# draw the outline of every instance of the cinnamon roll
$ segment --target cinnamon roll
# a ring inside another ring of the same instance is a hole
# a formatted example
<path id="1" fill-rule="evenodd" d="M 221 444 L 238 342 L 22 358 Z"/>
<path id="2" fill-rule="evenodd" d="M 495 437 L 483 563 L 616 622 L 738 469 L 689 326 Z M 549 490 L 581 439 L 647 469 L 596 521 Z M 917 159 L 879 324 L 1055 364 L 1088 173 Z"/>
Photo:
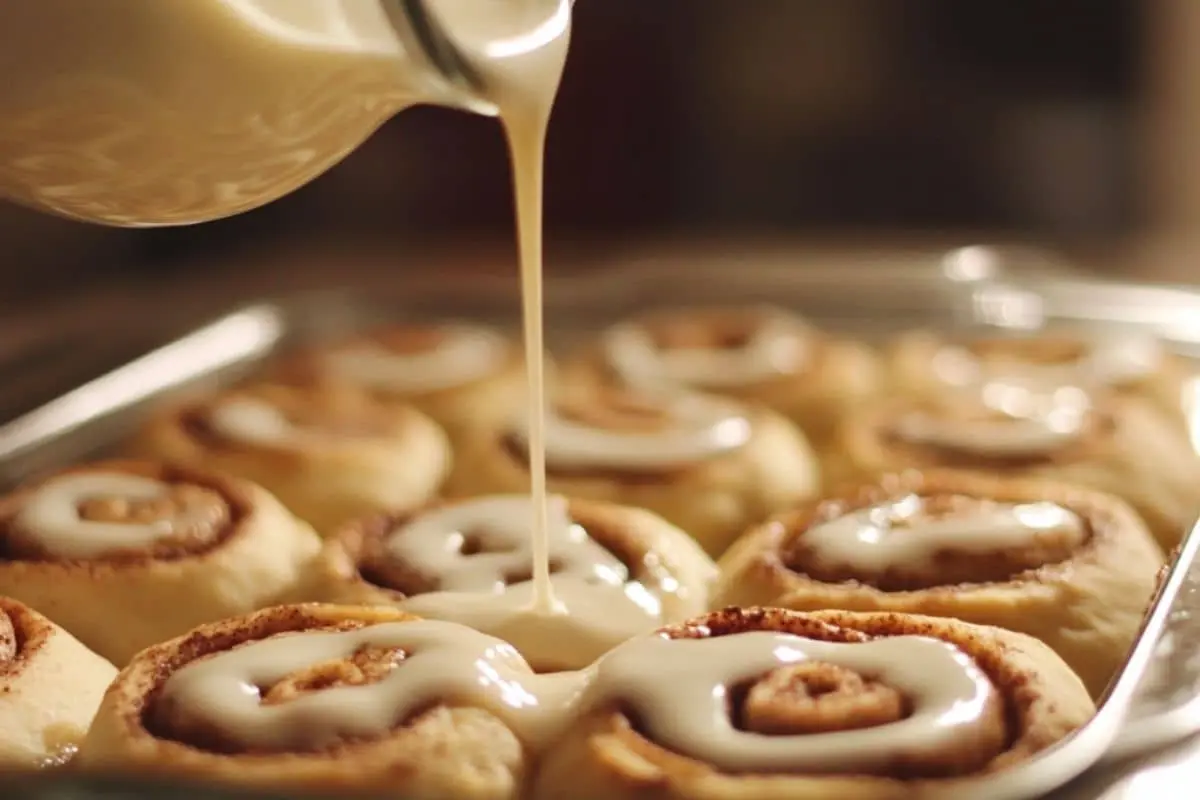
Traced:
<path id="1" fill-rule="evenodd" d="M 974 338 L 948 337 L 929 331 L 914 331 L 899 337 L 890 349 L 888 366 L 891 380 L 899 392 L 919 397 L 935 397 L 950 388 L 969 386 L 1009 377 L 1053 387 L 1072 386 L 1110 391 L 1124 396 L 1141 397 L 1162 410 L 1169 418 L 1182 423 L 1187 399 L 1187 385 L 1194 372 L 1152 336 L 1129 332 L 1074 330 L 1064 328 L 1030 335 Z"/>
<path id="2" fill-rule="evenodd" d="M 866 345 L 822 332 L 790 312 L 775 308 L 692 309 L 656 313 L 615 325 L 603 333 L 596 344 L 563 369 L 564 382 L 620 384 L 641 388 L 666 386 L 713 393 L 768 406 L 797 423 L 813 443 L 823 446 L 835 431 L 838 419 L 878 391 L 882 370 L 874 351 Z"/>
<path id="3" fill-rule="evenodd" d="M 307 389 L 263 383 L 200 397 L 161 410 L 145 425 L 134 442 L 134 451 L 182 465 L 210 467 L 251 480 L 272 492 L 294 513 L 325 534 L 344 521 L 384 509 L 417 506 L 435 495 L 450 470 L 450 445 L 443 430 L 422 413 L 408 406 L 382 404 L 363 394 L 330 388 Z"/>
<path id="4" fill-rule="evenodd" d="M 416 407 L 454 434 L 461 429 L 492 425 L 523 408 L 528 393 L 523 353 L 521 346 L 493 328 L 459 322 L 384 326 L 328 345 L 307 348 L 280 363 L 272 375 L 281 381 L 306 385 L 328 385 L 360 389 L 383 401 Z"/>
<path id="5" fill-rule="evenodd" d="M 152 462 L 108 461 L 68 469 L 31 482 L 0 500 L 0 593 L 24 602 L 51 618 L 97 653 L 120 666 L 141 649 L 181 633 L 201 623 L 267 606 L 291 597 L 320 553 L 321 541 L 310 527 L 299 521 L 265 490 L 239 479 Z"/>
<path id="6" fill-rule="evenodd" d="M 598 663 L 579 719 L 545 755 L 532 794 L 538 800 L 604 800 L 620 798 L 798 798 L 852 797 L 861 800 L 916 796 L 928 788 L 956 791 L 970 798 L 972 781 L 1028 759 L 1064 738 L 1090 718 L 1095 708 L 1079 680 L 1051 650 L 1029 636 L 952 620 L 884 613 L 817 612 L 808 614 L 776 609 L 725 610 L 626 644 Z"/>
<path id="7" fill-rule="evenodd" d="M 84 769 L 282 792 L 327 792 L 336 797 L 378 792 L 421 799 L 503 800 L 518 797 L 527 772 L 526 748 L 516 731 L 538 730 L 540 709 L 521 704 L 518 695 L 532 671 L 508 644 L 452 623 L 422 621 L 393 609 L 310 605 L 277 607 L 200 627 L 189 634 L 145 650 L 122 671 L 106 695 L 77 759 Z"/>
<path id="8" fill-rule="evenodd" d="M 875 404 L 843 426 L 839 447 L 844 475 L 869 479 L 877 475 L 906 469 L 955 468 L 997 475 L 1071 483 L 1116 495 L 1129 503 L 1143 518 L 1165 552 L 1177 545 L 1200 509 L 1200 460 L 1176 425 L 1141 399 L 1089 394 L 1076 387 L 1064 387 L 1045 393 L 1039 388 L 998 382 L 985 385 L 978 392 L 949 393 L 938 400 L 899 399 Z"/>
<path id="9" fill-rule="evenodd" d="M 959 473 L 911 471 L 852 487 L 779 516 L 750 531 L 725 554 L 712 605 L 779 606 L 801 610 L 836 609 L 909 613 L 951 618 L 1027 633 L 1052 647 L 1097 697 L 1123 662 L 1137 634 L 1146 607 L 1154 593 L 1163 556 L 1143 523 L 1125 503 L 1109 495 L 1033 479 L 1026 480 Z"/>
<path id="10" fill-rule="evenodd" d="M 105 692 L 117 672 L 113 665 L 89 650 L 67 632 L 27 606 L 8 597 L 0 597 L 0 768 L 22 769 L 59 766 L 71 761 L 80 745 Z"/>
<path id="11" fill-rule="evenodd" d="M 571 497 L 601 500 L 653 511 L 692 535 L 710 554 L 719 555 L 746 526 L 817 492 L 819 478 L 816 460 L 804 436 L 786 419 L 767 409 L 700 394 L 608 388 L 588 390 L 577 387 L 560 395 L 548 411 L 544 436 L 549 490 Z M 456 497 L 525 491 L 529 485 L 527 419 L 523 419 L 464 440 L 456 454 L 455 466 L 445 492 Z"/>
<path id="12" fill-rule="evenodd" d="M 716 569 L 710 558 L 686 534 L 650 512 L 601 502 L 550 497 L 547 526 L 552 587 L 563 613 L 544 615 L 533 612 L 531 534 L 533 507 L 528 495 L 506 495 L 433 506 L 413 514 L 381 515 L 348 525 L 326 543 L 321 581 L 313 596 L 338 603 L 396 606 L 425 617 L 462 623 L 508 641 L 540 672 L 582 668 L 621 642 L 667 623 L 681 621 L 704 611 Z"/>

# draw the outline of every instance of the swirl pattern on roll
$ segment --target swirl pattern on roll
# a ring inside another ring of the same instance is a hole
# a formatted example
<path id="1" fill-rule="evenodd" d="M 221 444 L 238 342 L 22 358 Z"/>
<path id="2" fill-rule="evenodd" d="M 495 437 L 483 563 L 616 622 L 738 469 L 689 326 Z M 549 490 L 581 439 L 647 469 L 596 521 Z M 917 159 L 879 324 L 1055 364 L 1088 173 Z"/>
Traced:
<path id="1" fill-rule="evenodd" d="M 646 392 L 609 390 L 564 397 L 549 409 L 545 423 L 546 458 L 549 469 L 564 472 L 651 472 L 681 469 L 725 455 L 744 447 L 752 436 L 751 424 L 745 412 L 735 403 L 695 393 L 657 390 Z M 512 435 L 522 449 L 528 447 L 528 419 L 522 415 L 513 425 Z"/>
<path id="2" fill-rule="evenodd" d="M 726 389 L 766 382 L 803 370 L 811 359 L 812 333 L 797 317 L 777 309 L 759 309 L 736 312 L 681 314 L 648 318 L 645 322 L 627 322 L 612 327 L 603 335 L 601 346 L 608 364 L 627 385 L 649 389 L 689 388 L 694 389 Z"/>
<path id="3" fill-rule="evenodd" d="M 1098 694 L 1121 663 L 1137 632 L 1162 558 L 1145 524 L 1119 498 L 1047 481 L 1005 479 L 945 471 L 910 472 L 852 486 L 840 493 L 801 506 L 747 532 L 723 557 L 713 601 L 716 605 L 778 605 L 805 610 L 824 608 L 930 614 L 1007 627 L 1042 639 L 1079 672 L 1090 689 Z"/>
<path id="4" fill-rule="evenodd" d="M 1075 386 L 1086 388 L 1112 387 L 1149 377 L 1161 366 L 1166 356 L 1162 344 L 1151 336 L 1127 333 L 1105 334 L 1095 331 L 1079 331 L 1069 335 L 1046 335 L 1029 338 L 982 339 L 965 345 L 944 345 L 933 358 L 932 369 L 940 379 L 951 385 L 969 385 L 1009 379 L 1033 383 L 1048 389 Z"/>
<path id="5" fill-rule="evenodd" d="M 54 620 L 101 655 L 119 665 L 146 646 L 213 619 L 246 612 L 289 596 L 320 552 L 320 540 L 311 528 L 294 518 L 277 500 L 258 486 L 224 475 L 152 461 L 127 460 L 102 462 L 71 468 L 28 483 L 0 500 L 0 591 L 37 608 L 53 609 Z"/>
<path id="6" fill-rule="evenodd" d="M 162 409 L 140 430 L 134 447 L 140 453 L 193 467 L 217 469 L 260 484 L 281 499 L 289 509 L 325 534 L 348 519 L 394 507 L 408 507 L 428 501 L 439 489 L 450 467 L 450 446 L 447 434 L 422 412 L 406 405 L 386 403 L 346 387 L 285 385 L 274 383 L 257 383 L 197 397 Z"/>
<path id="7" fill-rule="evenodd" d="M 489 377 L 502 369 L 511 356 L 511 348 L 506 338 L 490 328 L 458 322 L 449 322 L 423 328 L 411 327 L 382 330 L 373 335 L 325 351 L 321 356 L 323 367 L 332 378 L 363 387 L 401 394 L 423 394 L 451 389 Z"/>

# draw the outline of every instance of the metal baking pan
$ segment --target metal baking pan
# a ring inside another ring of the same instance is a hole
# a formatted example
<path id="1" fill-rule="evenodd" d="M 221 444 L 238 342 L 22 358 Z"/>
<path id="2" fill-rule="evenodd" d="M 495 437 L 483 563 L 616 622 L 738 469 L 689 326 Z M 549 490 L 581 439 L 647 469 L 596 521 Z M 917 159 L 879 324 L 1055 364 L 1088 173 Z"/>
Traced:
<path id="1" fill-rule="evenodd" d="M 1071 277 L 1058 270 L 1045 279 L 993 269 L 974 273 L 953 268 L 961 250 L 942 259 L 895 269 L 858 268 L 826 261 L 766 265 L 691 257 L 681 260 L 662 255 L 628 260 L 584 277 L 549 278 L 546 288 L 548 340 L 552 350 L 565 351 L 612 319 L 650 307 L 714 303 L 772 303 L 789 307 L 828 328 L 872 339 L 919 324 L 957 331 L 1016 327 L 1035 328 L 1061 320 L 1123 326 L 1156 332 L 1183 355 L 1200 356 L 1200 293 L 1182 289 L 1122 285 Z M 396 279 L 386 290 L 330 290 L 269 300 L 239 307 L 61 395 L 0 427 L 0 481 L 8 486 L 42 470 L 101 455 L 117 446 L 138 422 L 146 408 L 173 393 L 203 385 L 217 385 L 246 377 L 277 352 L 388 320 L 458 316 L 518 329 L 516 278 L 481 277 L 468 283 L 440 280 L 427 271 L 425 277 Z M 1196 530 L 1186 539 L 1125 666 L 1089 724 L 1056 747 L 1016 770 L 1015 792 L 983 790 L 974 798 L 1026 797 L 1031 787 L 1062 783 L 1092 766 L 1092 770 L 1051 796 L 1069 799 L 1110 797 L 1114 780 L 1129 776 L 1131 760 L 1200 731 L 1200 534 Z M 110 787 L 90 796 L 137 796 L 134 791 Z M 1104 772 L 1100 754 L 1123 763 Z M 84 797 L 76 775 L 68 796 Z"/>

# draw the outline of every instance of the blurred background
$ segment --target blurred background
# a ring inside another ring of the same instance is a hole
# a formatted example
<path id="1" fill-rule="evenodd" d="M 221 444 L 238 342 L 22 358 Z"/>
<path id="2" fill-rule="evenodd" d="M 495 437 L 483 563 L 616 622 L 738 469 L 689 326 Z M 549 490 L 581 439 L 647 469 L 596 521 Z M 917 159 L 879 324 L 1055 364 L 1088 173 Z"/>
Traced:
<path id="1" fill-rule="evenodd" d="M 1135 242 L 1183 239 L 1200 216 L 1200 3 L 1190 0 L 1000 0 L 965 3 L 957 0 L 580 0 L 570 60 L 552 128 L 548 157 L 548 230 L 552 271 L 573 269 L 571 258 L 552 259 L 561 242 L 586 250 L 645 240 L 756 236 L 827 242 L 1030 240 L 1114 255 Z M 166 282 L 225 264 L 243 264 L 248 253 L 307 248 L 309 240 L 348 242 L 388 251 L 494 242 L 494 267 L 513 269 L 510 187 L 503 141 L 494 121 L 423 107 L 398 116 L 342 165 L 291 197 L 238 218 L 186 229 L 127 231 L 94 228 L 0 206 L 0 288 L 9 299 L 72 280 L 97 281 L 121 275 Z M 1090 266 L 1121 270 L 1122 258 L 1104 256 Z"/>

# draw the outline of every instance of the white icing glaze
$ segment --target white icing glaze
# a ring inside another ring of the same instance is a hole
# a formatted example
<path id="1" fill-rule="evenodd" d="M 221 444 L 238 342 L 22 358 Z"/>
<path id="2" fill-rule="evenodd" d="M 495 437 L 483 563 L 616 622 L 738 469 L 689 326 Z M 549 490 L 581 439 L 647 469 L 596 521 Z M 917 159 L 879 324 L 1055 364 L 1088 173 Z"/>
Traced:
<path id="1" fill-rule="evenodd" d="M 891 765 L 902 757 L 938 754 L 977 726 L 995 692 L 986 676 L 972 660 L 953 645 L 928 637 L 906 636 L 883 638 L 861 643 L 830 643 L 770 632 L 751 632 L 703 639 L 666 640 L 660 637 L 639 637 L 599 661 L 590 694 L 601 702 L 617 698 L 628 702 L 654 742 L 719 768 L 735 772 L 860 772 L 863 768 Z M 774 669 L 806 661 L 834 664 L 874 678 L 902 692 L 911 705 L 908 717 L 876 727 L 814 734 L 767 736 L 735 729 L 727 708 L 729 688 L 759 678 Z"/>
<path id="2" fill-rule="evenodd" d="M 442 590 L 449 592 L 475 592 L 502 593 L 507 585 L 506 577 L 515 573 L 531 573 L 533 557 L 530 534 L 533 529 L 534 506 L 525 494 L 488 497 L 456 504 L 419 516 L 388 536 L 386 548 L 392 558 L 439 578 Z M 560 567 L 555 573 L 618 587 L 628 579 L 628 571 L 623 563 L 589 537 L 584 530 L 570 520 L 566 499 L 550 496 L 547 503 L 547 534 L 549 559 Z M 462 550 L 469 537 L 475 537 L 481 546 L 481 552 L 464 554 Z"/>
<path id="3" fill-rule="evenodd" d="M 1076 409 L 1065 407 L 1038 417 L 1021 417 L 966 419 L 923 412 L 915 412 L 902 416 L 896 423 L 893 430 L 896 435 L 909 442 L 984 456 L 1012 457 L 1037 456 L 1052 453 L 1078 440 L 1083 431 L 1083 415 Z"/>
<path id="4" fill-rule="evenodd" d="M 508 356 L 508 343 L 499 333 L 486 328 L 463 324 L 441 326 L 446 337 L 434 348 L 425 352 L 401 353 L 390 350 L 380 344 L 363 344 L 328 352 L 324 358 L 327 368 L 337 377 L 357 385 L 398 393 L 417 394 L 450 389 L 483 379 L 499 371 Z"/>
<path id="5" fill-rule="evenodd" d="M 983 672 L 955 646 L 925 637 L 900 636 L 859 643 L 827 643 L 785 634 L 753 632 L 695 640 L 670 640 L 656 636 L 639 637 L 613 650 L 586 671 L 535 676 L 509 644 L 455 623 L 424 621 L 379 624 L 348 632 L 304 632 L 250 643 L 183 666 L 165 682 L 162 698 L 178 713 L 213 726 L 231 741 L 245 748 L 320 748 L 350 737 L 379 737 L 414 713 L 438 702 L 472 705 L 494 713 L 535 750 L 546 747 L 582 714 L 622 701 L 633 708 L 650 737 L 663 746 L 721 768 L 737 772 L 855 771 L 896 762 L 899 758 L 937 753 L 978 726 L 995 693 Z M 734 729 L 726 701 L 730 687 L 760 678 L 774 669 L 806 661 L 831 663 L 871 676 L 905 694 L 912 711 L 901 720 L 863 729 L 800 735 L 764 736 Z M 367 645 L 402 648 L 408 656 L 384 678 L 375 684 L 327 688 L 275 705 L 261 704 L 261 687 L 269 686 L 304 668 L 350 655 Z"/>
<path id="6" fill-rule="evenodd" d="M 981 501 L 969 511 L 936 518 L 925 516 L 925 501 L 917 495 L 908 495 L 892 501 L 858 510 L 812 526 L 804 533 L 803 540 L 820 559 L 848 567 L 877 572 L 891 567 L 927 563 L 939 552 L 950 550 L 960 552 L 987 553 L 1005 549 L 1033 546 L 1045 533 L 1054 532 L 1068 536 L 1073 545 L 1083 544 L 1086 534 L 1084 522 L 1074 513 L 1054 503 L 1038 502 L 1015 504 Z"/>
<path id="7" fill-rule="evenodd" d="M 81 516 L 79 505 L 89 500 L 113 497 L 144 501 L 160 499 L 169 493 L 170 487 L 162 482 L 145 477 L 115 473 L 96 472 L 54 477 L 35 490 L 16 516 L 14 524 L 48 553 L 59 557 L 84 559 L 100 557 L 114 551 L 147 548 L 172 535 L 180 525 L 190 523 L 187 518 L 167 519 L 146 523 L 101 522 L 84 520 Z"/>
<path id="8" fill-rule="evenodd" d="M 207 416 L 208 423 L 217 434 L 228 439 L 261 446 L 288 446 L 336 442 L 342 437 L 333 437 L 293 424 L 278 407 L 262 399 L 246 396 L 225 399 L 214 405 Z"/>
<path id="9" fill-rule="evenodd" d="M 752 435 L 751 423 L 738 405 L 723 399 L 690 393 L 674 392 L 648 395 L 665 410 L 668 420 L 663 429 L 654 432 L 616 431 L 590 425 L 565 418 L 551 409 L 546 416 L 545 447 L 547 464 L 560 469 L 655 470 L 687 467 L 728 453 L 747 445 Z M 514 432 L 528 446 L 527 419 L 517 421 Z"/>
<path id="10" fill-rule="evenodd" d="M 549 497 L 547 535 L 549 558 L 557 568 L 551 578 L 557 605 L 556 613 L 546 614 L 535 607 L 531 580 L 509 583 L 507 576 L 531 574 L 533 556 L 531 540 L 533 506 L 528 495 L 479 498 L 426 514 L 395 531 L 385 542 L 389 556 L 439 580 L 440 591 L 407 597 L 400 607 L 424 617 L 461 623 L 512 642 L 528 660 L 545 670 L 586 665 L 619 643 L 663 624 L 665 607 L 678 603 L 683 590 L 673 578 L 645 583 L 633 579 L 626 566 L 570 519 L 564 498 Z M 481 552 L 462 553 L 468 538 L 474 538 Z"/>
<path id="11" fill-rule="evenodd" d="M 797 319 L 782 313 L 771 313 L 761 322 L 744 346 L 737 348 L 683 348 L 665 349 L 658 346 L 649 331 L 642 324 L 631 322 L 613 326 L 602 336 L 602 347 L 607 361 L 625 383 L 639 388 L 680 387 L 707 389 L 730 388 L 757 384 L 800 371 L 810 356 L 808 332 Z"/>
<path id="12" fill-rule="evenodd" d="M 508 641 L 537 669 L 547 671 L 583 668 L 613 648 L 635 636 L 647 633 L 663 624 L 663 602 L 655 591 L 639 582 L 630 582 L 617 586 L 557 574 L 550 577 L 558 611 L 546 615 L 535 607 L 532 581 L 512 585 L 500 594 L 457 592 L 437 592 L 411 596 L 398 605 L 405 610 L 426 618 L 455 622 Z"/>
<path id="13" fill-rule="evenodd" d="M 1076 333 L 1084 343 L 1085 350 L 1081 357 L 1071 362 L 1054 364 L 1031 363 L 1011 354 L 994 354 L 980 359 L 962 347 L 944 347 L 934 356 L 933 369 L 942 381 L 954 385 L 963 386 L 985 382 L 1015 380 L 1047 389 L 1064 386 L 1114 386 L 1140 380 L 1154 373 L 1161 365 L 1165 354 L 1161 343 L 1152 336 L 1133 334 L 1107 334 L 1099 332 Z"/>

